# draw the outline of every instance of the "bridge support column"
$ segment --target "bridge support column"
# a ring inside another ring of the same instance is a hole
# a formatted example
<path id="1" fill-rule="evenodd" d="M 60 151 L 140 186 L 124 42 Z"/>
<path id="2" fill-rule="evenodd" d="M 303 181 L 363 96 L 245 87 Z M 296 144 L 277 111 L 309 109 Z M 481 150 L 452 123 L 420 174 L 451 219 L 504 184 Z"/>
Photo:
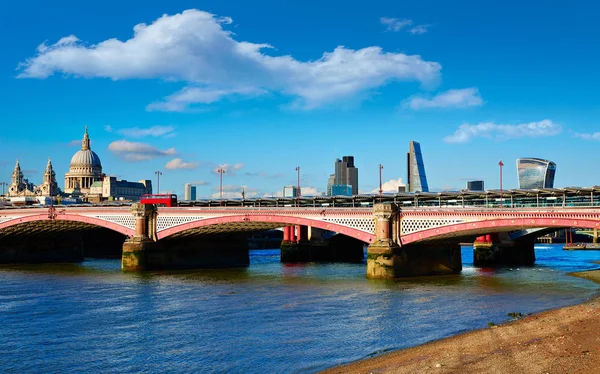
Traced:
<path id="1" fill-rule="evenodd" d="M 535 239 L 530 238 L 513 240 L 500 240 L 492 235 L 491 239 L 475 241 L 473 245 L 474 249 L 474 266 L 481 267 L 510 266 L 530 266 L 534 264 L 535 260 L 535 253 L 534 249 Z"/>
<path id="2" fill-rule="evenodd" d="M 366 276 L 373 279 L 382 278 L 393 278 L 398 277 L 397 266 L 401 261 L 397 254 L 400 248 L 396 242 L 389 236 L 392 231 L 392 225 L 395 220 L 393 218 L 399 210 L 395 204 L 377 204 L 374 207 L 376 241 L 368 247 L 367 258 L 367 271 Z"/>
<path id="3" fill-rule="evenodd" d="M 136 221 L 136 228 L 135 235 L 127 240 L 123 243 L 122 260 L 121 267 L 123 271 L 137 271 L 148 270 L 149 266 L 149 254 L 152 250 L 157 248 L 157 244 L 150 238 L 155 233 L 149 233 L 148 227 L 156 227 L 151 220 L 155 219 L 156 213 L 156 208 L 154 205 L 134 203 L 131 208 L 131 212 Z"/>
<path id="4" fill-rule="evenodd" d="M 310 246 L 308 239 L 308 228 L 305 226 L 296 225 L 298 226 L 287 226 L 283 228 L 289 232 L 288 237 L 289 241 L 285 240 L 285 230 L 284 232 L 284 240 L 281 245 L 281 254 L 280 258 L 282 263 L 305 262 L 311 261 Z"/>

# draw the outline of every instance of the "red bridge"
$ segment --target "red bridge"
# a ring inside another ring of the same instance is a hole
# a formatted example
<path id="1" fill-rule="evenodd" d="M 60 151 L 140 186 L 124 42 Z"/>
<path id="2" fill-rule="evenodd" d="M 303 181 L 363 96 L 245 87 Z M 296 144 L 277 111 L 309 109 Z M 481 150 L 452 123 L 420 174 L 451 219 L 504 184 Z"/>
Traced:
<path id="1" fill-rule="evenodd" d="M 0 262 L 28 262 L 35 251 L 23 244 L 25 238 L 44 238 L 45 242 L 55 241 L 54 250 L 60 245 L 74 247 L 74 242 L 88 239 L 87 245 L 98 246 L 108 236 L 115 243 L 121 241 L 124 270 L 169 267 L 203 266 L 202 261 L 193 261 L 181 254 L 195 252 L 198 257 L 214 257 L 206 266 L 228 266 L 215 259 L 226 247 L 231 253 L 245 253 L 242 265 L 247 262 L 247 246 L 240 252 L 236 246 L 242 246 L 248 235 L 266 230 L 285 228 L 282 248 L 291 245 L 293 251 L 302 251 L 302 242 L 323 246 L 324 232 L 337 232 L 336 237 L 351 238 L 357 245 L 368 244 L 367 275 L 373 277 L 392 277 L 410 275 L 452 273 L 460 270 L 460 251 L 457 243 L 479 236 L 494 233 L 507 233 L 515 230 L 576 227 L 597 230 L 600 225 L 600 208 L 528 208 L 512 209 L 502 208 L 434 207 L 399 209 L 396 204 L 378 204 L 373 208 L 314 208 L 310 207 L 260 208 L 244 208 L 158 207 L 146 204 L 118 207 L 60 207 L 50 212 L 47 208 L 0 209 Z M 518 260 L 521 256 L 514 253 L 533 253 L 533 241 L 509 240 L 500 236 L 502 243 L 489 243 L 488 260 L 493 260 L 500 253 L 514 252 L 509 258 Z M 77 246 L 80 258 L 85 254 L 85 244 Z M 147 253 L 153 255 L 136 257 L 135 253 Z M 19 256 L 20 250 L 28 255 Z"/>

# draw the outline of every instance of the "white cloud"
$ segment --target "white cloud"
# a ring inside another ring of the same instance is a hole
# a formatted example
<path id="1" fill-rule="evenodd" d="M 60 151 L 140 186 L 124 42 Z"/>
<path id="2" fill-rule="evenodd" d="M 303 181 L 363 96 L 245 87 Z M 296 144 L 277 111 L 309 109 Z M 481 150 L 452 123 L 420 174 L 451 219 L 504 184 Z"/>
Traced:
<path id="1" fill-rule="evenodd" d="M 188 86 L 173 94 L 168 96 L 162 101 L 149 104 L 146 109 L 150 111 L 186 112 L 193 104 L 211 104 L 218 101 L 227 96 L 246 96 L 251 97 L 266 94 L 266 90 L 253 87 L 243 87 L 227 89 L 214 89 Z"/>
<path id="2" fill-rule="evenodd" d="M 244 167 L 244 163 L 238 163 L 234 164 L 221 164 L 213 168 L 212 172 L 214 173 L 212 174 L 218 174 L 218 169 L 223 169 L 226 174 L 231 175 L 236 175 L 236 171 L 240 170 Z"/>
<path id="3" fill-rule="evenodd" d="M 115 132 L 128 137 L 138 138 L 150 136 L 155 137 L 163 137 L 167 138 L 175 136 L 174 130 L 174 126 L 154 126 L 147 128 L 138 128 L 140 127 L 127 128 L 115 130 L 112 126 L 108 125 L 104 127 L 105 131 L 110 133 Z"/>
<path id="4" fill-rule="evenodd" d="M 457 129 L 454 134 L 445 137 L 444 140 L 447 143 L 465 143 L 476 137 L 487 138 L 497 140 L 506 140 L 515 138 L 530 137 L 541 137 L 558 135 L 562 130 L 562 126 L 547 119 L 537 122 L 533 122 L 515 125 L 507 124 L 503 125 L 496 124 L 492 122 L 480 123 L 476 125 L 464 124 Z"/>
<path id="5" fill-rule="evenodd" d="M 397 193 L 398 191 L 398 187 L 401 186 L 406 186 L 401 177 L 397 179 L 393 179 L 386 182 L 382 184 L 382 191 L 385 193 Z M 378 194 L 379 192 L 379 187 L 369 192 L 373 194 Z"/>
<path id="6" fill-rule="evenodd" d="M 600 132 L 595 132 L 593 133 L 576 133 L 575 132 L 574 137 L 580 138 L 585 140 L 596 141 L 600 141 Z"/>
<path id="7" fill-rule="evenodd" d="M 408 30 L 409 33 L 414 35 L 418 35 L 426 33 L 431 25 L 425 24 L 422 25 L 418 25 Z"/>
<path id="8" fill-rule="evenodd" d="M 313 196 L 318 196 L 322 194 L 317 190 L 317 188 L 309 186 L 301 186 L 301 196 L 308 196 L 306 197 Z"/>
<path id="9" fill-rule="evenodd" d="M 386 31 L 397 32 L 401 30 L 403 28 L 412 24 L 412 20 L 408 19 L 403 19 L 384 17 L 380 17 L 380 21 L 382 24 L 387 26 L 387 27 Z"/>
<path id="10" fill-rule="evenodd" d="M 200 185 L 209 185 L 212 183 L 202 180 L 196 180 L 198 181 L 187 182 L 193 185 L 199 186 Z"/>
<path id="11" fill-rule="evenodd" d="M 259 193 L 258 189 L 244 186 L 233 185 L 228 183 L 227 185 L 223 185 L 222 189 L 223 193 L 223 198 L 242 198 L 242 190 L 244 193 L 245 198 L 252 198 L 257 197 Z M 218 199 L 220 196 L 219 186 L 215 186 L 213 189 L 215 192 L 209 197 Z"/>
<path id="12" fill-rule="evenodd" d="M 94 78 L 101 77 L 115 80 L 132 79 L 159 79 L 187 82 L 187 87 L 159 102 L 149 105 L 148 110 L 182 111 L 195 105 L 212 103 L 229 96 L 255 97 L 269 91 L 289 96 L 294 100 L 294 107 L 308 109 L 339 101 L 376 88 L 392 81 L 417 81 L 426 86 L 434 86 L 440 78 L 441 65 L 435 62 L 424 61 L 420 56 L 400 53 L 384 52 L 380 47 L 372 46 L 356 50 L 338 46 L 331 52 L 325 52 L 318 60 L 300 61 L 288 55 L 272 56 L 265 53 L 274 49 L 268 44 L 234 40 L 233 33 L 222 28 L 232 20 L 198 10 L 191 9 L 175 15 L 164 15 L 149 25 L 139 24 L 135 26 L 133 38 L 123 41 L 113 38 L 92 45 L 83 42 L 74 36 L 66 37 L 51 45 L 41 44 L 37 50 L 37 54 L 18 65 L 20 78 L 45 78 L 59 72 L 67 76 Z"/>
<path id="13" fill-rule="evenodd" d="M 180 158 L 176 158 L 166 163 L 165 168 L 169 170 L 190 169 L 197 169 L 200 164 L 197 162 L 186 162 L 184 161 Z"/>
<path id="14" fill-rule="evenodd" d="M 156 157 L 168 156 L 172 156 L 176 154 L 175 148 L 171 148 L 167 150 L 161 150 L 146 143 L 131 142 L 124 140 L 118 140 L 120 141 L 115 141 L 109 144 L 108 148 L 110 151 L 128 161 L 135 161 L 150 160 Z"/>
<path id="15" fill-rule="evenodd" d="M 453 89 L 439 93 L 432 98 L 428 98 L 421 96 L 414 96 L 404 101 L 403 105 L 415 110 L 430 108 L 447 108 L 452 107 L 457 108 L 461 108 L 473 106 L 479 106 L 483 104 L 483 101 L 477 88 L 467 88 L 463 89 Z"/>
<path id="16" fill-rule="evenodd" d="M 128 137 L 138 138 L 150 136 L 155 137 L 170 137 L 174 136 L 174 126 L 153 126 L 148 128 L 141 128 L 137 127 L 121 129 L 117 131 L 118 133 Z"/>

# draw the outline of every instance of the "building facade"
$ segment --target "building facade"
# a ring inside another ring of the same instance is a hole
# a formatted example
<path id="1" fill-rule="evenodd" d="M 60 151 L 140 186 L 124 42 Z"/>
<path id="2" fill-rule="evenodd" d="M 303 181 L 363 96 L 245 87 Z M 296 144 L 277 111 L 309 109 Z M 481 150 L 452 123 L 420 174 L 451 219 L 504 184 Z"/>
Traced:
<path id="1" fill-rule="evenodd" d="M 355 167 L 354 162 L 354 156 L 345 156 L 341 159 L 336 159 L 334 163 L 334 173 L 329 178 L 327 188 L 327 195 L 330 196 L 335 195 L 333 191 L 333 185 L 343 186 L 347 185 L 351 186 L 351 195 L 358 195 L 358 168 Z"/>
<path id="2" fill-rule="evenodd" d="M 52 164 L 49 158 L 44 173 L 42 183 L 37 186 L 30 182 L 24 176 L 18 160 L 17 161 L 11 177 L 11 182 L 8 188 L 8 197 L 17 197 L 56 196 L 58 189 Z"/>
<path id="3" fill-rule="evenodd" d="M 115 177 L 109 176 L 105 176 L 102 181 L 97 181 L 91 184 L 88 195 L 88 200 L 126 200 L 135 202 L 140 200 L 140 196 L 144 194 L 152 194 L 152 184 L 150 180 L 142 180 L 138 182 L 131 182 L 124 180 L 119 180 Z"/>
<path id="4" fill-rule="evenodd" d="M 517 168 L 519 189 L 531 189 L 554 188 L 554 181 L 556 169 L 556 164 L 553 162 L 548 160 L 537 158 L 519 158 L 517 161 Z"/>
<path id="5" fill-rule="evenodd" d="M 196 186 L 193 185 L 189 183 L 185 183 L 187 184 L 184 184 L 184 200 L 187 201 L 195 201 L 197 198 L 196 190 Z"/>
<path id="6" fill-rule="evenodd" d="M 289 186 L 284 186 L 283 193 L 283 197 L 292 198 L 298 197 L 299 193 L 298 188 L 299 187 L 291 185 Z"/>
<path id="7" fill-rule="evenodd" d="M 334 184 L 332 187 L 331 192 L 331 196 L 352 196 L 352 186 L 350 185 L 344 185 Z"/>
<path id="8" fill-rule="evenodd" d="M 475 180 L 471 181 L 467 181 L 466 184 L 466 190 L 469 191 L 484 191 L 484 181 L 482 180 Z"/>
<path id="9" fill-rule="evenodd" d="M 407 175 L 408 187 L 407 185 L 408 192 L 429 192 L 428 186 L 420 143 L 413 141 L 409 141 L 409 151 L 407 154 Z"/>
<path id="10" fill-rule="evenodd" d="M 93 183 L 98 181 L 102 181 L 104 176 L 100 159 L 96 153 L 91 150 L 90 145 L 90 140 L 87 126 L 86 126 L 81 148 L 71 159 L 69 170 L 65 175 L 65 184 L 64 193 L 75 195 L 81 194 L 85 195 L 90 193 L 90 189 Z"/>

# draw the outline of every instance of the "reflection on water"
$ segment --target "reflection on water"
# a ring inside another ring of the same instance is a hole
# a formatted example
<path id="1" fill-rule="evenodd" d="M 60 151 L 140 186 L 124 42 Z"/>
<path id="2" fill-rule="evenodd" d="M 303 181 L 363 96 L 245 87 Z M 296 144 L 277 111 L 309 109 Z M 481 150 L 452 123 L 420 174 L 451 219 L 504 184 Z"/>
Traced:
<path id="1" fill-rule="evenodd" d="M 491 321 L 498 323 L 507 320 L 507 312 L 529 313 L 580 302 L 596 293 L 597 285 L 585 280 L 566 276 L 566 272 L 598 268 L 591 261 L 600 261 L 600 251 L 562 251 L 559 245 L 536 246 L 537 264 L 532 268 L 479 269 L 472 266 L 472 248 L 463 248 L 464 271 L 459 275 L 413 278 L 394 281 L 377 281 L 364 279 L 365 264 L 279 264 L 279 251 L 251 251 L 251 266 L 245 269 L 205 270 L 135 274 L 121 273 L 119 260 L 90 260 L 77 265 L 0 266 L 0 359 L 3 371 L 52 372 L 157 372 L 310 372 L 395 349 L 412 346 L 467 330 L 484 327 Z"/>

